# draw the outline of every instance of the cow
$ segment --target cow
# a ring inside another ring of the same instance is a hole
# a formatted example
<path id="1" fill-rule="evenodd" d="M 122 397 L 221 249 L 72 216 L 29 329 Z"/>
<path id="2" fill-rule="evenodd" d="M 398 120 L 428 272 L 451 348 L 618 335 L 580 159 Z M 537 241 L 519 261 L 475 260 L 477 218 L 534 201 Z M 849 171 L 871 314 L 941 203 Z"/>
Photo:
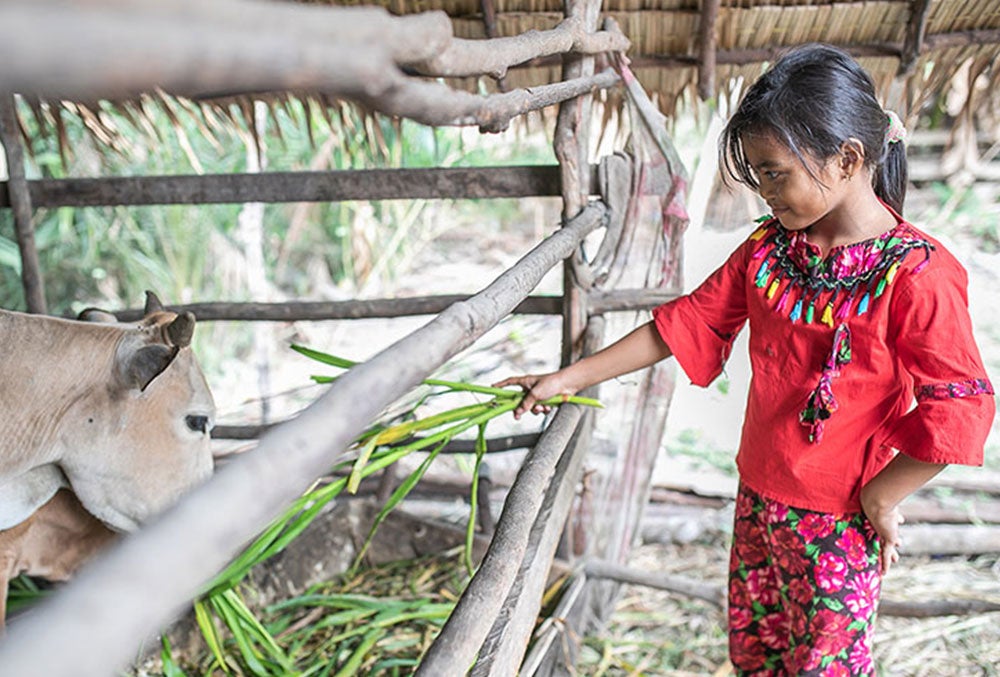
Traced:
<path id="1" fill-rule="evenodd" d="M 214 470 L 209 438 L 216 411 L 211 392 L 189 346 L 196 322 L 192 314 L 167 312 L 154 294 L 148 292 L 144 317 L 136 323 L 119 323 L 109 314 L 88 308 L 76 321 L 0 310 L 0 451 L 0 534 L 27 521 L 63 487 L 70 487 L 85 511 L 115 532 L 131 532 L 209 476 Z M 62 500 L 46 511 L 66 510 Z"/>
<path id="2" fill-rule="evenodd" d="M 117 538 L 118 534 L 85 510 L 73 493 L 68 488 L 60 488 L 54 496 L 20 524 L 0 532 L 0 635 L 4 629 L 6 613 L 6 601 L 9 581 L 22 574 L 36 576 L 54 582 L 66 581 L 86 562 Z"/>

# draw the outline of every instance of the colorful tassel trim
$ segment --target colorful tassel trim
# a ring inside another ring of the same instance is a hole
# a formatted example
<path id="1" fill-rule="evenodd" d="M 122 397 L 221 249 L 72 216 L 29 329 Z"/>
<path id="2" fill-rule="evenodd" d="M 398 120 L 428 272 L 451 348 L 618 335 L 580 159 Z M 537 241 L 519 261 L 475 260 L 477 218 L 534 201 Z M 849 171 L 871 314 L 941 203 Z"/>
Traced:
<path id="1" fill-rule="evenodd" d="M 799 422 L 808 428 L 809 442 L 818 444 L 823 437 L 825 421 L 840 407 L 832 391 L 832 380 L 840 375 L 840 368 L 851 362 L 851 333 L 847 324 L 840 324 L 835 331 L 832 350 L 825 364 L 817 386 L 810 395 L 803 410 L 799 414 Z"/>
<path id="2" fill-rule="evenodd" d="M 755 230 L 750 239 L 761 243 L 752 254 L 752 260 L 760 262 L 755 271 L 754 283 L 769 301 L 779 296 L 774 308 L 794 322 L 800 321 L 810 324 L 816 321 L 831 328 L 853 316 L 861 316 L 871 311 L 873 304 L 895 280 L 905 257 L 913 250 L 922 249 L 926 258 L 912 269 L 916 274 L 927 266 L 933 245 L 913 232 L 904 224 L 879 238 L 834 249 L 825 260 L 817 255 L 815 247 L 808 243 L 803 232 L 788 232 L 773 219 L 764 223 Z"/>

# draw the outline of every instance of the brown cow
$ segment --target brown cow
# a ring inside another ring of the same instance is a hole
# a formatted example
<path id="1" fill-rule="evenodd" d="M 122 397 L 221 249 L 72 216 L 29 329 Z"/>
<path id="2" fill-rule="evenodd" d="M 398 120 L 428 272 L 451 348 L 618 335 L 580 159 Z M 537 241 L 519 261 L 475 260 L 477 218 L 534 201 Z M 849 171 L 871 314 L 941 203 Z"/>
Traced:
<path id="1" fill-rule="evenodd" d="M 118 536 L 84 509 L 72 492 L 61 488 L 53 497 L 26 520 L 11 528 L 0 532 L 0 632 L 3 631 L 6 612 L 6 600 L 9 581 L 21 574 L 36 576 L 52 581 L 66 581 L 83 564 Z"/>
<path id="2" fill-rule="evenodd" d="M 209 477 L 213 467 L 209 436 L 216 410 L 206 381 L 189 347 L 195 325 L 194 315 L 166 312 L 154 294 L 147 293 L 146 316 L 136 324 L 117 323 L 111 314 L 86 310 L 78 321 L 0 311 L 0 465 L 0 601 L 4 610 L 8 578 L 22 571 L 59 581 L 70 575 L 92 552 L 111 539 L 113 531 L 130 531 L 174 502 L 181 494 Z"/>
<path id="3" fill-rule="evenodd" d="M 189 347 L 195 323 L 193 315 L 165 312 L 157 299 L 150 293 L 144 318 L 136 323 L 105 323 L 109 315 L 89 310 L 86 322 L 0 311 L 0 409 L 0 530 L 19 524 L 53 496 L 59 487 L 69 485 L 88 511 L 116 530 L 131 531 L 213 472 L 209 433 L 216 412 L 210 391 Z"/>

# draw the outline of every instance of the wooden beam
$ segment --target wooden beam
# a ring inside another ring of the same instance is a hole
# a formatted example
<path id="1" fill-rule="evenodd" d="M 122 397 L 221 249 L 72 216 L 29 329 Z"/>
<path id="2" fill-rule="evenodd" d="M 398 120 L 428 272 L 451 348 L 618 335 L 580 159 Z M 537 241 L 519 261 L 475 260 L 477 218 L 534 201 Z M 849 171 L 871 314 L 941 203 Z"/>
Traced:
<path id="1" fill-rule="evenodd" d="M 8 188 L 8 200 L 13 212 L 15 231 L 21 259 L 21 275 L 26 307 L 29 313 L 45 314 L 46 310 L 43 278 L 41 273 L 34 233 L 32 197 L 24 171 L 24 161 L 20 130 L 16 109 L 16 103 L 13 95 L 6 95 L 0 102 L 0 140 L 4 147 L 9 175 Z"/>
<path id="2" fill-rule="evenodd" d="M 247 174 L 122 177 L 31 180 L 27 182 L 33 207 L 146 205 L 169 204 L 220 204 L 254 202 L 276 203 L 291 202 L 333 202 L 357 200 L 429 199 L 479 199 L 559 196 L 561 192 L 560 171 L 556 165 L 461 168 L 387 169 L 302 172 L 270 172 Z M 7 182 L 0 182 L 0 208 L 11 206 L 10 188 Z M 589 172 L 596 177 L 597 165 L 592 165 Z"/>
<path id="3" fill-rule="evenodd" d="M 905 40 L 901 52 L 897 76 L 910 76 L 922 50 L 925 36 L 928 16 L 931 2 L 927 0 L 911 0 L 910 7 L 910 18 L 908 22 Z"/>
<path id="4" fill-rule="evenodd" d="M 171 305 L 167 308 L 176 312 L 191 311 L 199 321 L 284 322 L 382 318 L 439 314 L 454 304 L 468 300 L 472 294 L 459 294 L 404 298 L 343 301 L 334 302 L 238 303 L 217 302 Z M 561 312 L 561 298 L 557 296 L 529 296 L 515 307 L 513 313 L 536 315 L 555 315 Z M 133 308 L 113 312 L 120 321 L 134 321 L 143 317 L 143 309 Z"/>
<path id="5" fill-rule="evenodd" d="M 457 294 L 404 298 L 334 301 L 267 303 L 243 302 L 211 302 L 169 305 L 168 309 L 177 312 L 191 311 L 199 321 L 284 322 L 384 318 L 438 314 L 454 304 L 471 298 L 471 294 Z M 652 309 L 679 296 L 681 291 L 668 289 L 619 289 L 621 290 L 596 291 L 588 297 L 587 314 L 591 315 Z M 537 295 L 527 297 L 515 307 L 513 314 L 536 315 L 559 315 L 562 309 L 561 297 Z M 112 312 L 121 321 L 135 321 L 144 316 L 142 308 L 131 308 Z"/>
<path id="6" fill-rule="evenodd" d="M 715 95 L 716 83 L 716 66 L 717 34 L 716 26 L 719 12 L 720 0 L 702 0 L 702 8 L 700 19 L 698 36 L 699 54 L 698 81 L 697 87 L 700 98 L 705 101 L 712 99 Z"/>

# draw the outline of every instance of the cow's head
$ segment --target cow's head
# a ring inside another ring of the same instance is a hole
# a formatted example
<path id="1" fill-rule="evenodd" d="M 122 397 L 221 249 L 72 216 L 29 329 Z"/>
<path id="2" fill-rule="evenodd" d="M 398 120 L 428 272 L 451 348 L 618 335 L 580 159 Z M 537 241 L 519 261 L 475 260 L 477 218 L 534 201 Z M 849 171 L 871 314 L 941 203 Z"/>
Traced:
<path id="1" fill-rule="evenodd" d="M 145 316 L 138 324 L 120 325 L 121 333 L 102 384 L 72 407 L 64 428 L 64 454 L 58 462 L 83 505 L 102 521 L 119 530 L 130 531 L 174 502 L 181 494 L 208 478 L 213 468 L 209 433 L 214 422 L 215 408 L 211 392 L 190 347 L 195 321 L 193 314 L 166 312 L 154 294 L 147 293 Z M 92 322 L 115 321 L 109 314 L 91 310 L 82 312 L 80 319 Z"/>

